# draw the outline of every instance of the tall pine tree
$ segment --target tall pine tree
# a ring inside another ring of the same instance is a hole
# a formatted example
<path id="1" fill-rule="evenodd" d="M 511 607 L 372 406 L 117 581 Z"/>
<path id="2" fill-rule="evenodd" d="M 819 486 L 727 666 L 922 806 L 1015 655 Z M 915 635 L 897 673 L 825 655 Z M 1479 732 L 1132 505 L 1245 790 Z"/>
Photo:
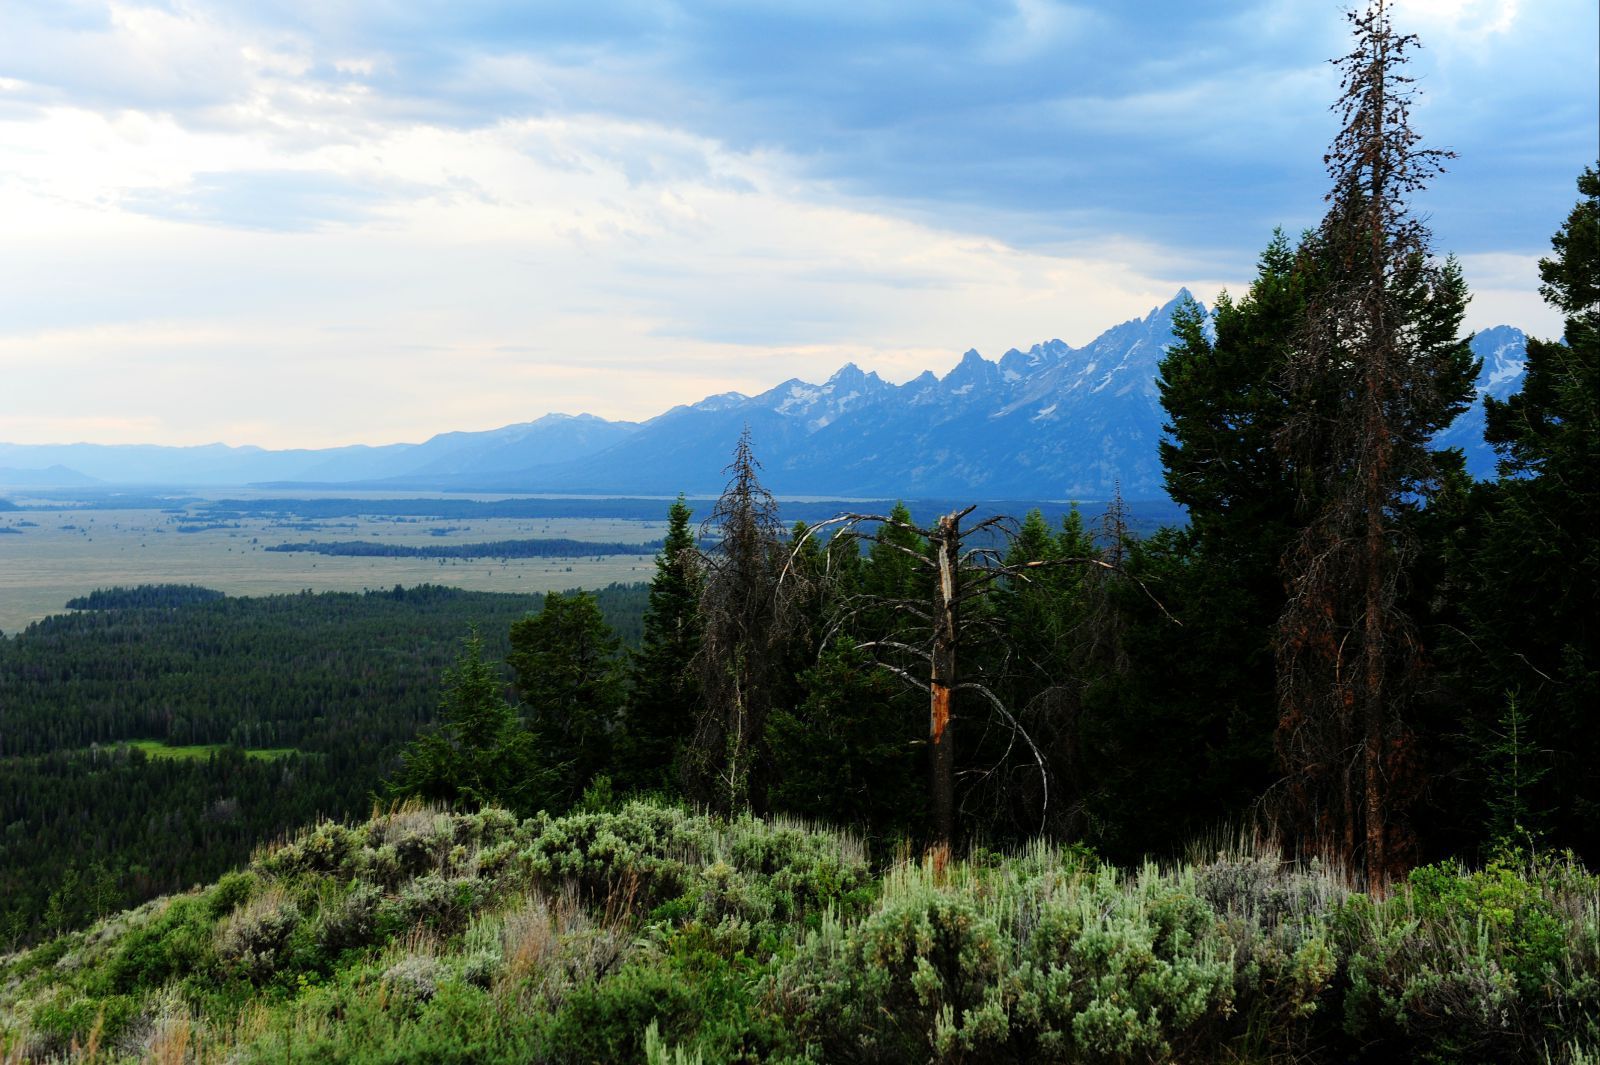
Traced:
<path id="1" fill-rule="evenodd" d="M 691 522 L 692 512 L 681 494 L 669 509 L 667 530 L 650 589 L 641 645 L 631 661 L 631 682 L 619 752 L 619 767 L 624 785 L 642 789 L 672 788 L 679 782 L 678 763 L 682 746 L 692 733 L 699 710 L 698 685 L 690 669 L 700 646 L 699 605 L 701 576 Z"/>
<path id="2" fill-rule="evenodd" d="M 506 682 L 497 666 L 484 658 L 482 637 L 473 629 L 455 666 L 445 672 L 439 727 L 418 737 L 404 752 L 401 772 L 388 786 L 390 795 L 478 806 L 495 803 L 528 814 L 541 802 L 553 777 L 532 736 L 506 698 Z"/>
<path id="3" fill-rule="evenodd" d="M 1280 437 L 1299 488 L 1304 522 L 1285 563 L 1290 598 L 1278 625 L 1279 753 L 1288 776 L 1284 820 L 1308 845 L 1331 847 L 1352 867 L 1361 866 L 1376 890 L 1402 862 L 1411 841 L 1401 812 L 1411 792 L 1403 709 L 1420 657 L 1412 625 L 1397 605 L 1413 553 L 1406 512 L 1432 495 L 1437 480 L 1428 441 L 1466 407 L 1477 368 L 1459 329 L 1467 297 L 1458 267 L 1432 259 L 1427 228 L 1409 210 L 1408 199 L 1441 170 L 1446 153 L 1421 147 L 1409 121 L 1412 80 L 1403 69 L 1416 38 L 1394 33 L 1384 0 L 1376 0 L 1363 12 L 1351 12 L 1356 48 L 1342 59 L 1343 95 L 1335 107 L 1344 122 L 1325 159 L 1333 182 L 1327 215 L 1305 243 L 1316 268 L 1303 325 L 1296 333 L 1285 379 L 1293 412 Z"/>
<path id="4" fill-rule="evenodd" d="M 1164 789 L 1185 796 L 1184 810 L 1209 810 L 1209 818 L 1242 818 L 1275 777 L 1271 739 L 1277 718 L 1273 634 L 1286 600 L 1279 566 L 1295 532 L 1296 490 L 1276 442 L 1290 414 L 1283 379 L 1294 337 L 1304 318 L 1311 274 L 1304 259 L 1280 229 L 1260 255 L 1255 279 L 1241 299 L 1220 296 L 1209 319 L 1197 303 L 1181 306 L 1174 318 L 1175 343 L 1162 361 L 1158 386 L 1168 421 L 1159 452 L 1170 497 L 1188 510 L 1188 528 L 1140 555 L 1160 572 L 1163 599 L 1185 624 L 1148 626 L 1136 645 L 1151 667 L 1136 669 L 1147 688 L 1153 675 L 1172 678 L 1149 696 L 1156 718 L 1173 702 L 1183 706 L 1181 720 L 1164 723 L 1149 743 L 1174 747 L 1168 766 L 1185 765 L 1187 774 L 1161 773 Z"/>

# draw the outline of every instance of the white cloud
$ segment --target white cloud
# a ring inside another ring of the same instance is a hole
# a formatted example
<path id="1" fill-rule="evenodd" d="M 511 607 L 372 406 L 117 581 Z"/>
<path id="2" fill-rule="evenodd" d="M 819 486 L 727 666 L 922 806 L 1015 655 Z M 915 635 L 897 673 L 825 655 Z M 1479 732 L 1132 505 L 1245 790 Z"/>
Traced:
<path id="1" fill-rule="evenodd" d="M 0 212 L 21 219 L 1 281 L 0 365 L 15 388 L 0 415 L 0 438 L 16 440 L 54 424 L 27 416 L 43 396 L 65 397 L 88 418 L 155 411 L 161 442 L 236 441 L 247 422 L 265 444 L 367 442 L 524 420 L 556 408 L 639 418 L 729 387 L 755 391 L 790 375 L 823 377 L 849 358 L 904 379 L 973 343 L 992 352 L 1056 335 L 1079 341 L 1168 297 L 1174 287 L 1133 264 L 1158 260 L 1154 248 L 1117 248 L 1095 259 L 1020 250 L 987 238 L 912 224 L 799 182 L 783 155 L 733 152 L 705 138 L 644 124 L 589 117 L 515 120 L 476 130 L 394 125 L 365 140 L 286 152 L 255 131 L 189 130 L 163 116 L 136 113 L 113 118 L 59 107 L 0 128 L 7 143 L 33 146 L 0 185 Z M 407 195 L 374 197 L 357 217 L 298 232 L 246 232 L 221 228 L 217 205 L 153 218 L 129 212 L 154 190 L 182 198 L 219 171 L 271 165 Z"/>
<path id="2" fill-rule="evenodd" d="M 1426 33 L 1429 40 L 1440 39 L 1476 41 L 1510 33 L 1517 22 L 1521 6 L 1520 0 L 1393 0 L 1394 20 L 1402 32 Z"/>
<path id="3" fill-rule="evenodd" d="M 1460 256 L 1462 271 L 1473 299 L 1468 306 L 1465 328 L 1476 331 L 1503 324 L 1513 324 L 1535 337 L 1554 338 L 1562 334 L 1564 327 L 1560 314 L 1548 305 L 1537 292 L 1539 254 L 1481 253 Z"/>
<path id="4" fill-rule="evenodd" d="M 1053 52 L 1059 52 L 1081 37 L 1093 24 L 1093 14 L 1078 6 L 1061 3 L 1056 0 L 1013 0 L 1013 9 L 1010 16 L 998 22 L 990 32 L 980 53 L 991 62 L 1012 63 Z"/>

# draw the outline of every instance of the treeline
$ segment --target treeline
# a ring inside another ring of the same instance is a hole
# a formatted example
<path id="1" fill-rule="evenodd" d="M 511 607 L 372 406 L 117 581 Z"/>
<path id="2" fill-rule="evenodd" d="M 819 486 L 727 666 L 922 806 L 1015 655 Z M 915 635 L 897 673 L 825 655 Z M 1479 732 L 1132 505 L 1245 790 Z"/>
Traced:
<path id="1" fill-rule="evenodd" d="M 319 816 L 363 815 L 383 779 L 398 770 L 397 753 L 438 713 L 440 673 L 459 651 L 462 639 L 476 623 L 497 655 L 510 648 L 505 635 L 515 620 L 541 608 L 544 596 L 469 592 L 429 585 L 378 592 L 224 598 L 204 588 L 165 586 L 102 591 L 75 601 L 94 606 L 83 613 L 48 617 L 0 644 L 0 933 L 38 934 L 47 913 L 67 924 L 205 879 L 241 862 L 256 842 Z M 645 587 L 615 585 L 595 593 L 599 610 L 626 643 L 639 640 Z M 210 759 L 153 758 L 117 745 L 131 739 L 224 746 Z M 301 754 L 272 760 L 245 759 L 241 749 L 292 747 Z"/>
<path id="2" fill-rule="evenodd" d="M 197 503 L 193 508 L 196 519 L 227 521 L 245 519 L 291 521 L 299 519 L 305 529 L 340 527 L 306 525 L 343 518 L 409 522 L 422 520 L 561 519 L 660 521 L 662 501 L 652 498 L 604 497 L 518 498 L 495 500 L 424 498 L 366 499 L 344 498 L 220 500 Z M 786 503 L 786 513 L 791 520 L 822 521 L 855 505 L 887 510 L 893 499 L 864 503 L 860 501 L 799 500 Z M 1152 531 L 1162 523 L 1182 519 L 1181 509 L 1167 500 L 1143 500 L 1131 502 L 1130 524 L 1145 532 Z M 1068 510 L 1067 505 L 1032 501 L 985 500 L 979 509 L 985 516 L 1002 513 L 1020 513 L 1036 503 L 1049 516 L 1054 517 Z M 922 499 L 928 510 L 941 512 L 964 505 L 967 500 Z M 687 498 L 685 503 L 701 514 L 715 504 L 715 498 Z"/>
<path id="3" fill-rule="evenodd" d="M 333 556 L 444 558 L 515 558 L 582 557 L 604 555 L 650 555 L 660 549 L 660 541 L 640 543 L 594 542 L 560 538 L 522 539 L 463 544 L 431 545 L 408 545 L 370 541 L 306 542 L 289 542 L 266 547 L 267 552 L 311 552 Z"/>
<path id="4" fill-rule="evenodd" d="M 175 608 L 224 598 L 223 592 L 195 585 L 164 584 L 128 587 L 118 586 L 108 589 L 97 589 L 87 595 L 71 598 L 65 605 L 68 610 L 104 610 L 146 608 Z"/>
<path id="5" fill-rule="evenodd" d="M 288 747 L 331 753 L 347 749 L 372 750 L 407 741 L 433 712 L 441 669 L 450 662 L 471 624 L 478 623 L 500 649 L 510 622 L 540 607 L 544 596 L 470 592 L 424 585 L 376 592 L 214 598 L 173 611 L 157 606 L 56 615 L 42 620 L 0 645 L 0 697 L 5 708 L 0 757 L 79 749 L 134 738 L 157 739 L 173 744 L 228 744 L 244 747 Z M 645 590 L 619 584 L 596 593 L 602 610 L 626 641 L 638 639 Z"/>

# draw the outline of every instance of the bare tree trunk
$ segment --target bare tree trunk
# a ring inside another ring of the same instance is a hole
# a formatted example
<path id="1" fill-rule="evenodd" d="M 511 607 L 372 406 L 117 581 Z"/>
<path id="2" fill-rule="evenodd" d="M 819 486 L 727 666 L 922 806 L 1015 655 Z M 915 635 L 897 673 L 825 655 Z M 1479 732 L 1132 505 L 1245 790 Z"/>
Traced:
<path id="1" fill-rule="evenodd" d="M 1366 480 L 1366 562 L 1364 640 L 1365 687 L 1364 756 L 1366 867 L 1369 892 L 1382 893 L 1386 876 L 1384 788 L 1382 762 L 1385 715 L 1385 624 L 1391 606 L 1385 595 L 1386 563 L 1384 513 L 1390 495 L 1391 465 L 1390 428 L 1385 414 L 1391 374 L 1392 340 L 1385 301 L 1387 288 L 1385 246 L 1389 229 L 1383 210 L 1390 197 L 1389 176 L 1381 148 L 1383 137 L 1382 120 L 1387 111 L 1386 94 L 1387 39 L 1379 41 L 1379 61 L 1375 73 L 1377 106 L 1368 140 L 1371 145 L 1369 222 L 1371 285 L 1368 296 L 1373 341 L 1364 378 L 1367 424 L 1365 428 L 1370 454 Z M 1378 0 L 1376 10 L 1381 19 L 1385 0 Z"/>
<path id="2" fill-rule="evenodd" d="M 1387 874 L 1385 847 L 1386 825 L 1382 763 L 1386 712 L 1384 624 L 1388 606 L 1384 592 L 1385 547 L 1383 518 L 1385 493 L 1380 483 L 1388 463 L 1387 431 L 1374 396 L 1369 402 L 1373 408 L 1374 459 L 1368 481 L 1366 544 L 1366 568 L 1364 643 L 1365 675 L 1364 712 L 1364 777 L 1365 799 L 1366 871 L 1369 890 L 1381 894 Z"/>
<path id="3" fill-rule="evenodd" d="M 932 664 L 930 683 L 930 761 L 931 787 L 934 809 L 934 847 L 937 865 L 948 859 L 954 835 L 954 755 L 950 729 L 953 691 L 957 681 L 956 652 L 958 632 L 958 561 L 960 513 L 951 513 L 939 519 L 933 545 L 936 553 L 937 571 L 934 594 Z"/>

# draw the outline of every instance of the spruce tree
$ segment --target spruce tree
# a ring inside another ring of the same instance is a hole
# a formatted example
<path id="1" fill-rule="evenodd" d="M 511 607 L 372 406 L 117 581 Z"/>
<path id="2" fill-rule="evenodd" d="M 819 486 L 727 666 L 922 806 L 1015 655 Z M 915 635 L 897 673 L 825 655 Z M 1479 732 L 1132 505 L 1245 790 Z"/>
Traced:
<path id="1" fill-rule="evenodd" d="M 1289 415 L 1283 379 L 1294 335 L 1305 315 L 1308 274 L 1297 266 L 1297 253 L 1280 229 L 1259 257 L 1255 280 L 1237 303 L 1223 293 L 1210 319 L 1214 337 L 1208 336 L 1205 311 L 1191 300 L 1173 316 L 1176 341 L 1160 364 L 1159 392 L 1168 421 L 1159 449 L 1169 496 L 1187 510 L 1194 541 L 1208 565 L 1227 567 L 1229 580 L 1245 580 L 1254 593 L 1273 600 L 1273 618 L 1282 602 L 1276 570 L 1293 528 L 1296 495 L 1275 442 Z"/>
<path id="2" fill-rule="evenodd" d="M 922 700 L 884 670 L 849 637 L 842 637 L 824 649 L 815 664 L 801 674 L 802 696 L 793 706 L 779 706 L 771 715 L 768 728 L 775 773 L 770 799 L 773 810 L 862 830 L 877 839 L 893 840 L 920 829 L 926 811 L 925 766 L 919 750 L 927 732 L 922 722 Z"/>
<path id="3" fill-rule="evenodd" d="M 918 622 L 897 606 L 904 601 L 924 601 L 930 596 L 931 582 L 922 560 L 928 556 L 928 542 L 915 529 L 911 510 L 902 502 L 896 502 L 888 515 L 890 522 L 880 525 L 871 536 L 871 541 L 859 566 L 859 589 L 861 600 L 849 621 L 849 632 L 861 640 L 874 640 L 892 637 L 902 637 L 918 627 Z"/>
<path id="4" fill-rule="evenodd" d="M 701 576 L 691 524 L 692 512 L 681 494 L 668 510 L 668 526 L 650 589 L 641 645 L 631 660 L 631 683 L 620 744 L 622 778 L 626 786 L 645 789 L 671 788 L 678 783 L 678 761 L 682 746 L 692 733 L 699 708 L 698 687 L 691 668 L 700 645 L 699 600 Z"/>
<path id="5" fill-rule="evenodd" d="M 549 775 L 531 737 L 505 696 L 506 683 L 496 665 L 483 657 L 483 642 L 475 628 L 466 639 L 464 650 L 454 666 L 445 672 L 438 727 L 418 737 L 404 752 L 401 772 L 388 786 L 389 795 L 476 806 L 501 804 L 524 814 L 533 811 L 549 782 Z"/>
<path id="6" fill-rule="evenodd" d="M 1209 317 L 1192 301 L 1174 316 L 1175 342 L 1161 363 L 1158 387 L 1168 420 L 1159 450 L 1169 496 L 1187 509 L 1188 529 L 1167 538 L 1160 553 L 1143 555 L 1161 567 L 1160 594 L 1185 625 L 1148 625 L 1138 653 L 1152 668 L 1137 668 L 1150 708 L 1138 716 L 1163 718 L 1167 704 L 1182 704 L 1182 714 L 1149 737 L 1152 759 L 1188 772 L 1152 769 L 1190 810 L 1207 809 L 1212 817 L 1243 817 L 1276 777 L 1272 739 L 1278 715 L 1273 646 L 1275 627 L 1286 601 L 1280 567 L 1296 529 L 1297 490 L 1276 442 L 1291 414 L 1283 379 L 1296 335 L 1304 318 L 1313 270 L 1280 229 L 1261 253 L 1251 287 L 1237 300 L 1222 293 Z"/>
<path id="7" fill-rule="evenodd" d="M 594 776 L 610 768 L 613 742 L 624 694 L 624 679 L 618 639 L 604 620 L 593 594 L 582 591 L 568 594 L 548 592 L 541 613 L 522 618 L 511 625 L 508 664 L 512 665 L 541 761 L 556 774 L 545 799 L 553 810 L 575 803 Z"/>

